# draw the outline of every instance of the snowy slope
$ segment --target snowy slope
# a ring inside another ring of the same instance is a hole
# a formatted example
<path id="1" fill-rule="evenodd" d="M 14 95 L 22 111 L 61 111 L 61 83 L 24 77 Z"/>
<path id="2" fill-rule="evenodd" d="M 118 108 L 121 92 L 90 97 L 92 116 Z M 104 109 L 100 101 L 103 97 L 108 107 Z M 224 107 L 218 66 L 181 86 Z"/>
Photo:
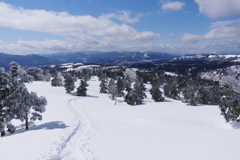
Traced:
<path id="1" fill-rule="evenodd" d="M 0 159 L 3 160 L 61 160 L 157 160 L 161 159 L 166 160 L 224 160 L 229 159 L 234 160 L 238 160 L 238 147 L 240 143 L 240 136 L 239 125 L 235 123 L 231 124 L 226 124 L 217 106 L 199 106 L 197 107 L 187 106 L 179 101 L 167 99 L 163 102 L 156 103 L 151 100 L 149 93 L 143 105 L 137 106 L 130 106 L 125 103 L 122 98 L 118 98 L 118 102 L 115 106 L 113 101 L 111 101 L 106 94 L 100 94 L 99 91 L 97 78 L 93 77 L 88 88 L 88 97 L 77 97 L 72 94 L 66 94 L 64 88 L 60 87 L 51 87 L 49 82 L 35 82 L 31 84 L 27 84 L 28 90 L 37 92 L 39 96 L 44 95 L 48 100 L 47 110 L 43 115 L 43 120 L 32 123 L 29 131 L 24 131 L 24 127 L 19 124 L 17 133 L 13 135 L 9 135 L 0 139 Z"/>
<path id="2" fill-rule="evenodd" d="M 233 87 L 233 89 L 239 92 L 240 92 L 240 82 L 239 84 L 240 76 L 240 65 L 234 65 L 229 67 L 223 68 L 222 68 L 201 73 L 200 76 L 205 79 L 211 79 L 209 80 L 219 81 L 219 82 L 224 84 L 228 84 Z"/>

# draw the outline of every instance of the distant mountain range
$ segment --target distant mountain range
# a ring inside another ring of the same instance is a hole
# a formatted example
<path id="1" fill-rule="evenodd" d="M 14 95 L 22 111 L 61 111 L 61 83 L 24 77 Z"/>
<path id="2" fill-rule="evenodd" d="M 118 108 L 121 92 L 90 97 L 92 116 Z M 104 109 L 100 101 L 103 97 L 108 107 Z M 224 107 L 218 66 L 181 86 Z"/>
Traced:
<path id="1" fill-rule="evenodd" d="M 13 61 L 15 61 L 21 65 L 22 66 L 37 66 L 42 65 L 57 64 L 61 63 L 60 61 L 49 58 L 43 56 L 37 55 L 12 55 L 8 54 L 0 53 L 0 67 L 7 68 L 9 67 L 9 63 Z"/>
<path id="2" fill-rule="evenodd" d="M 172 72 L 183 75 L 194 76 L 200 76 L 200 77 L 214 80 L 230 84 L 237 90 L 240 92 L 240 55 L 228 55 L 206 54 L 180 55 L 178 56 L 164 53 L 152 52 L 75 52 L 73 53 L 59 53 L 53 54 L 31 55 L 12 55 L 8 54 L 0 53 L 0 67 L 9 68 L 9 62 L 15 61 L 19 63 L 23 68 L 34 69 L 40 68 L 44 70 L 53 70 L 55 69 L 64 71 L 73 70 L 78 70 L 87 65 L 90 67 L 94 65 L 95 66 L 122 65 L 126 66 L 130 68 L 136 68 L 155 71 L 156 70 L 163 70 L 167 72 Z"/>
<path id="3" fill-rule="evenodd" d="M 175 56 L 173 55 L 164 53 L 152 52 L 76 52 L 72 53 L 60 53 L 52 54 L 30 55 L 12 55 L 8 54 L 0 53 L 0 67 L 8 68 L 10 62 L 14 61 L 18 62 L 21 66 L 30 66 L 49 65 L 53 64 L 72 63 L 94 63 L 106 65 L 110 65 L 114 64 L 121 65 L 129 65 L 134 63 L 145 62 L 150 62 L 154 60 L 161 60 L 171 58 Z"/>

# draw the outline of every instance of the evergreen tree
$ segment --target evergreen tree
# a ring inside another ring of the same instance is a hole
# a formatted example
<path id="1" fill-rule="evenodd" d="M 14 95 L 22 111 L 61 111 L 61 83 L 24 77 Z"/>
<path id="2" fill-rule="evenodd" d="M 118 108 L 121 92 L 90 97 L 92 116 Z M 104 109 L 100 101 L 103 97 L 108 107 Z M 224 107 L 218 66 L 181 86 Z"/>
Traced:
<path id="1" fill-rule="evenodd" d="M 113 79 L 111 79 L 108 85 L 108 92 L 109 90 L 108 94 L 111 95 L 108 97 L 112 100 L 116 100 L 117 92 L 117 87 L 115 83 L 115 80 Z"/>
<path id="2" fill-rule="evenodd" d="M 127 104 L 131 105 L 135 105 L 136 103 L 137 96 L 135 92 L 131 89 L 129 89 L 126 96 L 125 96 L 124 100 Z"/>
<path id="3" fill-rule="evenodd" d="M 144 84 L 142 78 L 137 77 L 135 81 L 133 92 L 135 92 L 136 96 L 137 94 L 136 101 L 136 105 L 142 104 L 143 100 L 143 99 L 147 97 L 145 93 L 145 91 L 146 89 Z"/>
<path id="4" fill-rule="evenodd" d="M 67 94 L 68 93 L 69 93 L 74 90 L 75 86 L 74 84 L 74 80 L 70 74 L 68 72 L 64 77 L 64 86 Z"/>
<path id="5" fill-rule="evenodd" d="M 123 92 L 125 88 L 124 85 L 123 79 L 120 77 L 117 78 L 116 91 L 116 96 L 119 97 L 123 97 L 124 96 L 124 92 Z"/>
<path id="6" fill-rule="evenodd" d="M 5 102 L 4 101 L 6 97 L 7 97 L 9 93 L 10 87 L 8 83 L 8 75 L 3 68 L 0 68 L 0 128 L 1 136 L 4 136 L 5 134 L 5 129 L 4 131 L 6 124 L 6 119 L 5 119 L 7 111 L 7 107 L 5 106 L 4 105 Z"/>
<path id="7" fill-rule="evenodd" d="M 108 91 L 107 83 L 107 79 L 102 79 L 99 86 L 100 88 L 100 93 L 107 93 Z"/>
<path id="8" fill-rule="evenodd" d="M 198 102 L 199 102 L 197 97 L 198 87 L 196 86 L 196 82 L 195 84 L 191 78 L 188 82 L 188 86 L 187 86 L 184 88 L 182 94 L 183 92 L 183 96 L 182 101 L 185 103 L 187 103 L 187 105 L 196 106 Z"/>
<path id="9" fill-rule="evenodd" d="M 227 123 L 231 121 L 240 122 L 240 94 L 235 92 L 231 90 L 228 91 L 227 90 L 225 94 L 224 92 L 224 96 L 222 96 L 219 107 L 221 111 L 221 115 L 223 115 Z"/>
<path id="10" fill-rule="evenodd" d="M 40 69 L 36 69 L 36 70 L 31 72 L 32 76 L 33 76 L 35 81 L 44 81 L 45 79 L 45 77 L 42 70 Z"/>
<path id="11" fill-rule="evenodd" d="M 101 68 L 98 73 L 97 75 L 100 82 L 101 81 L 105 79 L 106 81 L 107 77 L 107 76 L 104 70 Z"/>
<path id="12" fill-rule="evenodd" d="M 49 71 L 45 70 L 44 72 L 43 70 L 44 80 L 48 82 L 51 80 L 51 73 L 50 75 Z"/>
<path id="13" fill-rule="evenodd" d="M 85 68 L 82 70 L 83 79 L 86 81 L 89 81 L 91 78 L 91 74 L 90 70 L 89 70 Z"/>
<path id="14" fill-rule="evenodd" d="M 51 85 L 54 86 L 63 86 L 63 82 L 62 75 L 61 73 L 55 70 L 54 73 L 53 78 L 51 82 Z"/>
<path id="15" fill-rule="evenodd" d="M 131 90 L 132 82 L 129 76 L 127 74 L 125 77 L 124 75 L 123 83 L 124 81 L 124 86 L 127 92 L 129 92 Z"/>
<path id="16" fill-rule="evenodd" d="M 160 84 L 159 79 L 157 74 L 154 74 L 152 78 L 151 83 L 152 88 L 150 90 L 150 94 L 152 95 L 152 99 L 156 102 L 160 102 L 164 101 L 164 97 L 162 96 L 162 92 L 160 90 Z"/>
<path id="17" fill-rule="evenodd" d="M 166 80 L 165 79 L 164 91 L 164 95 L 167 97 L 179 100 L 180 99 L 178 85 L 179 87 L 179 83 L 178 78 L 180 77 L 165 76 Z"/>
<path id="18" fill-rule="evenodd" d="M 8 79 L 9 90 L 6 96 L 5 95 L 1 101 L 1 106 L 5 108 L 4 119 L 4 123 L 8 129 L 9 132 L 12 133 L 15 131 L 15 127 L 11 124 L 11 120 L 14 119 L 18 119 L 22 121 L 26 120 L 26 129 L 28 129 L 28 116 L 31 112 L 34 117 L 35 112 L 30 111 L 34 110 L 37 112 L 41 112 L 45 111 L 46 100 L 44 97 L 40 97 L 41 101 L 38 100 L 36 95 L 35 93 L 33 98 L 33 94 L 28 92 L 28 91 L 20 77 L 20 67 L 16 62 L 12 62 L 11 64 L 10 71 Z M 38 101 L 38 104 L 41 104 L 41 106 L 36 105 Z M 41 109 L 42 110 L 36 109 L 38 110 L 35 109 L 40 107 Z M 39 103 L 43 101 L 44 98 L 44 103 Z M 5 126 L 3 126 L 3 130 L 4 128 Z"/>
<path id="19" fill-rule="evenodd" d="M 77 96 L 86 96 L 87 95 L 86 91 L 87 93 L 87 89 L 86 86 L 87 88 L 86 81 L 82 80 L 81 80 L 80 85 L 77 89 Z"/>

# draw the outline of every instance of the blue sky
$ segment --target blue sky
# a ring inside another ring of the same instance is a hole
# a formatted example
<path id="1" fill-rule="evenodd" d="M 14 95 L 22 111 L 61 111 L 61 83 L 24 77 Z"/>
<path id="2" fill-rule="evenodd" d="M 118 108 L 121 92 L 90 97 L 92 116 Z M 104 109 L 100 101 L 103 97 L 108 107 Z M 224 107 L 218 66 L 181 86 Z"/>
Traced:
<path id="1" fill-rule="evenodd" d="M 39 1 L 21 0 L 6 0 L 0 2 L 0 52 L 12 54 L 44 54 L 62 52 L 89 51 L 152 51 L 177 54 L 206 53 L 240 53 L 240 0 L 184 0 L 180 1 L 170 0 L 130 0 L 126 1 L 98 0 L 43 0 Z"/>

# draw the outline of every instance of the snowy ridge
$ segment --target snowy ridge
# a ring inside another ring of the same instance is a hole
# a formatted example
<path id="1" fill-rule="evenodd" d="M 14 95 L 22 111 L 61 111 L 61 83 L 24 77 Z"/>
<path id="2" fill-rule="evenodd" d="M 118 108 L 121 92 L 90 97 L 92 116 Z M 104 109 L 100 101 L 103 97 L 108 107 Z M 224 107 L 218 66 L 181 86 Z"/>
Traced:
<path id="1" fill-rule="evenodd" d="M 209 54 L 195 54 L 193 55 L 185 55 L 173 58 L 173 61 L 184 61 L 199 60 L 209 61 L 222 60 L 230 60 L 235 62 L 239 62 L 240 60 L 240 55 L 225 55 Z"/>
<path id="2" fill-rule="evenodd" d="M 202 72 L 201 75 L 202 78 L 209 79 L 216 81 L 218 81 L 223 84 L 228 84 L 232 86 L 236 91 L 240 92 L 240 82 L 239 84 L 240 76 L 240 66 L 238 65 L 234 65 L 236 66 L 232 66 L 225 68 L 223 68 L 206 72 Z"/>

